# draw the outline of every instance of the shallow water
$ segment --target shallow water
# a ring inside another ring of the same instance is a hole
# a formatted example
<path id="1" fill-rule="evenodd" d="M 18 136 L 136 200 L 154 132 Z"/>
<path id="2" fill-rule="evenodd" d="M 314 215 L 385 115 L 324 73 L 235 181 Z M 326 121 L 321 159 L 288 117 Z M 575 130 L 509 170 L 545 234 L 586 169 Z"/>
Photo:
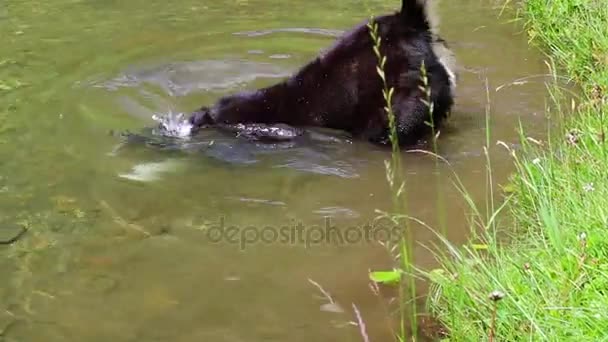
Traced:
<path id="1" fill-rule="evenodd" d="M 366 322 L 372 341 L 389 340 L 389 319 L 382 305 L 395 294 L 388 291 L 381 301 L 368 289 L 367 270 L 392 268 L 391 256 L 384 247 L 356 236 L 379 210 L 391 210 L 391 199 L 383 166 L 389 152 L 360 142 L 344 143 L 342 138 L 281 146 L 253 145 L 212 131 L 194 140 L 152 144 L 124 144 L 117 133 L 153 126 L 153 113 L 189 111 L 226 93 L 270 84 L 286 76 L 332 43 L 338 34 L 371 15 L 391 11 L 397 2 L 341 0 L 170 1 L 5 0 L 0 10 L 0 202 L 2 230 L 24 223 L 31 229 L 17 245 L 0 247 L 0 341 L 261 341 L 360 340 L 358 329 L 347 323 L 354 319 L 352 304 L 356 304 Z M 485 79 L 489 81 L 492 166 L 496 183 L 504 183 L 512 167 L 508 154 L 494 143 L 499 139 L 517 147 L 519 119 L 534 138 L 544 136 L 545 78 L 546 69 L 540 54 L 528 46 L 520 28 L 482 1 L 455 0 L 442 2 L 443 30 L 463 66 L 456 109 L 439 142 L 440 154 L 447 159 L 477 201 L 485 198 Z M 463 242 L 469 230 L 466 205 L 452 185 L 451 170 L 422 155 L 406 154 L 409 213 L 439 230 L 442 221 L 452 242 Z M 434 266 L 433 256 L 424 246 L 437 241 L 429 230 L 416 226 L 414 237 L 416 263 L 424 268 Z M 327 216 L 345 239 L 319 243 L 314 225 L 324 226 Z M 217 227 L 238 226 L 244 239 L 216 238 Z M 310 279 L 322 286 L 337 301 L 331 306 Z M 303 238 L 292 228 L 302 223 Z M 336 133 L 319 132 L 322 137 L 336 137 Z"/>

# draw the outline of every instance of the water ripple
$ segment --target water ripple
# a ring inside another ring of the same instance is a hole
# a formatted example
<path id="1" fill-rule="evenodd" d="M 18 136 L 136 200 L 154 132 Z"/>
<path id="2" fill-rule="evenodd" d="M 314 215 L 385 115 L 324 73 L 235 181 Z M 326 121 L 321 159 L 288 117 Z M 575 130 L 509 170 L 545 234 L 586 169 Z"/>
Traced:
<path id="1" fill-rule="evenodd" d="M 277 33 L 282 33 L 286 32 L 293 33 L 301 33 L 318 35 L 334 37 L 339 37 L 345 32 L 341 30 L 328 29 L 316 28 L 278 28 L 276 29 L 259 30 L 249 31 L 235 32 L 234 35 L 239 35 L 251 37 L 262 36 Z"/>
<path id="2" fill-rule="evenodd" d="M 304 172 L 352 179 L 360 177 L 357 169 L 366 165 L 367 161 L 353 154 L 352 144 L 330 140 L 322 141 L 293 141 L 275 144 L 267 143 L 257 143 L 237 138 L 227 136 L 211 130 L 193 137 L 187 141 L 154 135 L 149 130 L 140 132 L 142 134 L 127 133 L 123 142 L 115 149 L 114 154 L 130 146 L 142 145 L 159 150 L 173 152 L 181 152 L 190 154 L 201 155 L 223 163 L 245 166 L 262 163 L 272 168 L 286 168 Z"/>
<path id="3" fill-rule="evenodd" d="M 265 199 L 252 198 L 240 197 L 227 197 L 225 198 L 243 202 L 261 204 L 276 206 L 284 206 L 287 204 L 284 202 Z"/>
<path id="4" fill-rule="evenodd" d="M 205 61 L 178 62 L 165 65 L 143 68 L 133 68 L 116 77 L 109 80 L 93 81 L 88 84 L 94 87 L 103 88 L 110 91 L 115 91 L 123 87 L 138 87 L 144 84 L 150 84 L 162 88 L 169 96 L 186 96 L 190 93 L 220 89 L 231 89 L 259 78 L 280 78 L 287 77 L 291 74 L 290 70 L 275 64 L 242 60 L 209 60 Z"/>
<path id="5" fill-rule="evenodd" d="M 325 207 L 314 211 L 315 214 L 321 215 L 325 217 L 333 217 L 356 218 L 361 217 L 359 213 L 351 209 L 343 207 Z"/>

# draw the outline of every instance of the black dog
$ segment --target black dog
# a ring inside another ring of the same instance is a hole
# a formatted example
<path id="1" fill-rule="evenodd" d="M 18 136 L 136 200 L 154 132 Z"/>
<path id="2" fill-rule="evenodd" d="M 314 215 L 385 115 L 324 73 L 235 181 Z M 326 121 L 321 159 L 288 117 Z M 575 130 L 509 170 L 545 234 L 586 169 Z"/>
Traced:
<path id="1" fill-rule="evenodd" d="M 190 115 L 189 121 L 193 126 L 193 132 L 203 127 L 228 127 L 233 132 L 243 130 L 247 136 L 258 129 L 258 138 L 268 132 L 282 137 L 300 134 L 301 130 L 285 128 L 312 126 L 332 128 L 349 132 L 355 137 L 381 144 L 389 143 L 388 118 L 382 91 L 383 85 L 377 71 L 378 60 L 373 50 L 374 44 L 366 21 L 344 35 L 334 46 L 286 80 L 270 87 L 223 97 L 211 107 L 203 107 Z M 422 64 L 426 69 L 434 125 L 436 129 L 450 111 L 453 103 L 456 78 L 453 55 L 443 40 L 437 35 L 426 0 L 402 0 L 402 9 L 397 13 L 376 18 L 378 34 L 381 39 L 381 54 L 387 58 L 385 68 L 387 85 L 394 88 L 392 104 L 395 115 L 399 141 L 402 146 L 414 144 L 429 132 L 430 111 L 422 85 Z"/>

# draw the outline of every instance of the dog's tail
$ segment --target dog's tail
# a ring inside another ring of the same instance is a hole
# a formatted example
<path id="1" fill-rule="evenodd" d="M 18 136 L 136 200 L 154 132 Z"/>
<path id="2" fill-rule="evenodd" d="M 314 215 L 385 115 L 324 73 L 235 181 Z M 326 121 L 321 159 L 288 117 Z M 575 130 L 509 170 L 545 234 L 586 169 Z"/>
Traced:
<path id="1" fill-rule="evenodd" d="M 407 25 L 420 30 L 429 30 L 434 34 L 438 34 L 438 30 L 439 20 L 436 11 L 436 6 L 439 0 L 402 0 L 402 7 L 400 13 L 404 20 L 406 21 Z"/>

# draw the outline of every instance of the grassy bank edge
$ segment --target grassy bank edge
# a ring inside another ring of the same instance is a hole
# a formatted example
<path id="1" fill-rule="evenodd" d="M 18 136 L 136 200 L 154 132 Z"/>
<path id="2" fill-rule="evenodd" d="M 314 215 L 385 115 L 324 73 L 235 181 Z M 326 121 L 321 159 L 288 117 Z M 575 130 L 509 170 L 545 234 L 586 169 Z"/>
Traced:
<path id="1" fill-rule="evenodd" d="M 555 130 L 551 130 L 546 141 L 528 139 L 522 131 L 522 150 L 514 151 L 505 146 L 505 153 L 511 153 L 516 166 L 508 207 L 515 226 L 506 227 L 512 239 L 506 244 L 497 238 L 503 233 L 485 217 L 478 217 L 485 230 L 464 246 L 450 246 L 445 253 L 437 252 L 442 267 L 426 274 L 433 284 L 428 301 L 429 309 L 448 329 L 450 341 L 512 341 L 516 340 L 545 341 L 597 341 L 608 340 L 608 238 L 608 186 L 608 154 L 605 119 L 608 109 L 606 94 L 608 90 L 608 3 L 604 0 L 526 0 L 520 3 L 507 2 L 506 6 L 517 6 L 532 41 L 538 43 L 560 68 L 559 73 L 572 78 L 583 90 L 582 96 L 566 107 L 561 104 L 565 94 L 558 85 L 550 86 L 550 92 L 554 100 L 547 109 L 549 119 L 558 117 L 562 124 Z"/>

